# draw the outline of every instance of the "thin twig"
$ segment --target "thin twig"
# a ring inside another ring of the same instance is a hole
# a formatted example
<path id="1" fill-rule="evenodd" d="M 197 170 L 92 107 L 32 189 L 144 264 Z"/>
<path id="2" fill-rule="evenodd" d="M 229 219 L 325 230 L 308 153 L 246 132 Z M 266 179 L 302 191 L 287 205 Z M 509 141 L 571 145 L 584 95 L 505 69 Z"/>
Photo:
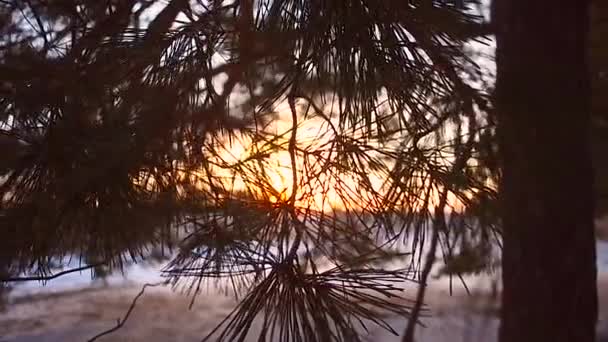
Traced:
<path id="1" fill-rule="evenodd" d="M 116 331 L 122 327 L 125 323 L 130 315 L 136 304 L 138 299 L 143 295 L 146 288 L 149 287 L 155 287 L 163 284 L 163 282 L 157 283 L 148 283 L 144 284 L 142 288 L 132 301 L 130 306 L 125 315 L 123 319 L 117 319 L 117 325 L 96 335 L 86 342 L 92 342 L 98 339 L 103 336 L 107 335 Z"/>
<path id="2" fill-rule="evenodd" d="M 14 282 L 37 281 L 46 281 L 54 279 L 67 274 L 81 271 L 97 267 L 106 264 L 105 262 L 103 263 L 99 263 L 93 264 L 71 269 L 54 274 L 47 276 L 38 276 L 16 277 L 12 277 L 0 278 L 0 283 L 7 282 Z"/>
<path id="3" fill-rule="evenodd" d="M 289 201 L 291 209 L 295 208 L 298 189 L 297 158 L 296 153 L 297 135 L 298 121 L 294 96 L 290 96 L 288 99 L 288 103 L 290 108 L 292 123 L 291 136 L 289 141 L 288 150 L 290 156 L 292 176 L 292 187 Z M 302 234 L 301 227 L 296 224 L 295 229 L 296 236 L 288 257 L 293 259 L 297 254 L 297 250 L 301 242 Z M 297 215 L 294 214 L 292 219 L 297 220 Z"/>

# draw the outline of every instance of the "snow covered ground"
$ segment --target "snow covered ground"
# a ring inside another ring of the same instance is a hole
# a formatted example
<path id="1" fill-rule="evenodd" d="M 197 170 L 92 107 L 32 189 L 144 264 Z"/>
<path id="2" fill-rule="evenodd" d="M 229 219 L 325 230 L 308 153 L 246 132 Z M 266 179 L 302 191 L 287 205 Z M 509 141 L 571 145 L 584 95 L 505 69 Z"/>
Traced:
<path id="1" fill-rule="evenodd" d="M 106 287 L 90 287 L 51 292 L 14 298 L 9 310 L 0 316 L 0 342 L 61 341 L 86 341 L 98 333 L 114 326 L 117 319 L 122 318 L 140 287 L 133 285 L 113 285 Z M 213 292 L 200 294 L 191 311 L 187 309 L 191 298 L 162 288 L 147 288 L 124 326 L 116 332 L 98 341 L 199 341 L 233 309 L 235 302 L 232 298 Z M 492 313 L 485 312 L 481 303 L 482 297 L 467 298 L 460 293 L 451 297 L 441 290 L 434 288 L 429 295 L 429 303 L 433 311 L 432 316 L 424 319 L 425 328 L 419 327 L 419 341 L 490 341 L 494 339 L 497 323 Z M 371 326 L 369 341 L 400 341 L 389 332 Z M 403 317 L 394 317 L 389 319 L 396 331 L 402 331 L 406 325 Z M 256 341 L 255 324 L 249 341 Z"/>
<path id="2" fill-rule="evenodd" d="M 114 275 L 107 279 L 107 285 L 99 281 L 92 283 L 88 272 L 70 274 L 51 281 L 42 287 L 36 282 L 22 284 L 11 291 L 9 306 L 5 312 L 0 313 L 0 342 L 22 342 L 45 341 L 53 342 L 86 341 L 100 332 L 115 326 L 118 319 L 123 317 L 137 292 L 141 289 L 141 284 L 161 280 L 154 268 L 134 264 L 128 268 L 124 276 Z M 188 310 L 191 297 L 169 289 L 156 287 L 147 289 L 123 327 L 114 333 L 103 337 L 98 341 L 199 341 L 225 317 L 235 306 L 235 300 L 211 289 L 198 296 L 192 309 Z M 496 303 L 489 295 L 489 278 L 475 278 L 468 281 L 473 293 L 469 295 L 459 286 L 450 297 L 446 280 L 434 281 L 429 288 L 427 299 L 432 315 L 424 319 L 425 326 L 417 329 L 417 342 L 437 342 L 441 341 L 468 342 L 495 342 L 498 325 Z M 598 254 L 600 305 L 600 333 L 607 332 L 608 310 L 608 242 L 598 242 Z M 389 332 L 372 326 L 367 340 L 389 342 L 401 340 Z M 388 319 L 396 331 L 403 332 L 406 322 L 404 317 L 392 317 Z M 255 325 L 248 341 L 256 341 Z M 411 291 L 409 297 L 414 296 L 415 292 Z"/>

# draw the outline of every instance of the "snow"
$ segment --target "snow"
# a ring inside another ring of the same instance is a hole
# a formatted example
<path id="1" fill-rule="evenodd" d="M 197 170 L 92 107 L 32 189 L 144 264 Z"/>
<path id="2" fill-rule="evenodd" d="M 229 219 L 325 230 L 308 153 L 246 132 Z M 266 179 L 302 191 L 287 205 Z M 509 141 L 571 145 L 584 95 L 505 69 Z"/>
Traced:
<path id="1" fill-rule="evenodd" d="M 98 333 L 115 325 L 118 318 L 122 318 L 143 283 L 157 282 L 161 279 L 157 271 L 162 265 L 147 266 L 135 264 L 126 268 L 124 274 L 111 275 L 105 282 L 91 280 L 90 272 L 72 273 L 55 279 L 43 285 L 37 282 L 22 283 L 12 290 L 9 297 L 10 305 L 5 313 L 0 313 L 0 342 L 61 341 L 86 341 Z M 188 310 L 191 297 L 167 288 L 148 288 L 138 303 L 126 324 L 116 332 L 98 341 L 199 341 L 235 307 L 236 303 L 233 298 L 213 290 L 205 291 L 197 297 L 192 310 Z M 427 300 L 432 312 L 424 321 L 425 327 L 417 327 L 417 342 L 460 341 L 474 342 L 478 341 L 491 342 L 497 340 L 498 320 L 496 316 L 496 302 L 489 297 L 490 278 L 486 277 L 470 277 L 467 282 L 473 294 L 468 296 L 462 287 L 456 286 L 453 294 L 449 295 L 447 279 L 434 280 L 429 287 Z M 604 331 L 604 302 L 608 302 L 606 290 L 608 282 L 608 242 L 597 242 L 598 257 L 600 304 L 600 331 Z M 371 341 L 400 342 L 400 338 L 379 327 L 371 326 L 367 339 Z M 406 321 L 404 317 L 390 317 L 388 320 L 397 332 L 404 331 Z M 256 341 L 255 323 L 248 341 Z"/>

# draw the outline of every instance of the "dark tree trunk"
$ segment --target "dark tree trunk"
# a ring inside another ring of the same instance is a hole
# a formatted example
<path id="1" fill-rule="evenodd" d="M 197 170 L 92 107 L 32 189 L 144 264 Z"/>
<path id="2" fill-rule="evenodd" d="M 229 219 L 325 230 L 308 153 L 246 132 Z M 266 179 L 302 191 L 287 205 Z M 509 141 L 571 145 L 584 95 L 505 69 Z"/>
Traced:
<path id="1" fill-rule="evenodd" d="M 607 40 L 608 34 L 608 0 L 592 0 L 590 32 L 590 62 L 592 97 L 592 155 L 595 173 L 596 209 L 596 217 L 608 216 L 608 177 L 604 176 L 608 173 L 608 99 L 608 48 Z M 608 227 L 604 226 L 597 231 L 599 238 L 608 239 Z"/>
<path id="2" fill-rule="evenodd" d="M 590 93 L 586 57 L 586 47 L 588 20 L 588 1 L 508 0 L 494 0 L 493 16 L 497 31 L 497 81 L 495 94 L 503 174 L 501 188 L 503 204 L 504 243 L 503 256 L 503 293 L 500 335 L 500 342 L 594 342 L 597 316 L 597 303 L 592 173 L 588 142 L 590 111 Z"/>

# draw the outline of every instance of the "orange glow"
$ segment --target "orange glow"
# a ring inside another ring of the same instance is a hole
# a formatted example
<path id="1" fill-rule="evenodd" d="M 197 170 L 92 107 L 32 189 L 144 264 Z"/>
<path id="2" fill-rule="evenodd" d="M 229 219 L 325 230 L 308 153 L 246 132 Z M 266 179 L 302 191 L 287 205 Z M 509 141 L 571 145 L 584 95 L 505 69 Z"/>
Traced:
<path id="1" fill-rule="evenodd" d="M 247 176 L 231 174 L 230 168 L 221 169 L 216 172 L 230 182 L 230 186 L 235 190 L 242 190 L 246 188 L 254 193 L 258 193 L 273 203 L 290 201 L 294 188 L 294 174 L 292 170 L 292 157 L 288 150 L 292 121 L 283 117 L 274 122 L 267 130 L 269 134 L 267 140 L 257 140 L 253 142 L 250 138 L 240 137 L 225 146 L 225 152 L 220 154 L 222 159 L 230 165 L 239 164 L 247 165 L 248 179 L 242 179 Z M 338 176 L 320 172 L 321 166 L 315 165 L 311 170 L 320 174 L 307 174 L 311 169 L 306 169 L 303 153 L 296 153 L 296 184 L 297 190 L 295 195 L 296 205 L 300 207 L 326 211 L 334 209 L 374 208 L 382 210 L 384 206 L 373 193 L 386 194 L 384 175 L 372 170 L 365 174 L 368 182 L 366 186 L 361 186 L 361 180 L 345 174 Z M 325 144 L 333 140 L 335 136 L 324 120 L 308 118 L 299 122 L 296 140 L 298 148 L 318 151 Z M 465 206 L 454 194 L 448 193 L 448 205 L 451 210 L 461 211 Z M 426 204 L 430 210 L 439 203 L 439 191 L 435 189 L 429 193 L 430 200 Z M 409 198 L 411 208 L 423 209 L 424 203 L 423 198 Z M 335 153 L 330 157 L 324 156 L 332 161 L 338 157 Z M 255 158 L 261 154 L 264 158 Z"/>

